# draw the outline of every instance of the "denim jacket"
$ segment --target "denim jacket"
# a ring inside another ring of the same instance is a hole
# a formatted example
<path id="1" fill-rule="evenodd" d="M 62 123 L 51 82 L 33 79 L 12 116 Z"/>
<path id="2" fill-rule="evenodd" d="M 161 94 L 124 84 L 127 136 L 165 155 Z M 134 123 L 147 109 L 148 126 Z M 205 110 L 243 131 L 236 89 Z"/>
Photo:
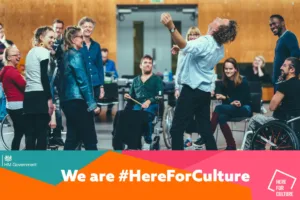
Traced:
<path id="1" fill-rule="evenodd" d="M 89 112 L 94 110 L 97 106 L 97 105 L 93 97 L 93 90 L 90 76 L 84 62 L 82 54 L 76 49 L 73 48 L 65 52 L 64 57 L 64 66 L 61 70 L 61 81 L 60 79 L 61 87 L 61 102 L 77 99 L 83 99 L 87 103 Z"/>
<path id="2" fill-rule="evenodd" d="M 101 48 L 100 44 L 95 41 L 91 39 L 91 44 L 89 50 L 87 47 L 85 42 L 83 42 L 83 46 L 80 50 L 81 54 L 82 53 L 86 66 L 89 71 L 91 78 L 93 87 L 103 85 L 104 83 L 104 75 L 102 59 Z"/>

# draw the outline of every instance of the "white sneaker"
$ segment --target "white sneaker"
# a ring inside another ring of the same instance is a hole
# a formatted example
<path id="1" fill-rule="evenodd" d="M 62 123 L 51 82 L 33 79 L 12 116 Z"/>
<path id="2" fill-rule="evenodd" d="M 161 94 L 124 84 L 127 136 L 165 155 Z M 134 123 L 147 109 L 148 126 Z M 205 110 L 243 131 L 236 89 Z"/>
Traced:
<path id="1" fill-rule="evenodd" d="M 150 146 L 152 145 L 145 142 L 143 145 L 142 150 L 150 150 Z"/>

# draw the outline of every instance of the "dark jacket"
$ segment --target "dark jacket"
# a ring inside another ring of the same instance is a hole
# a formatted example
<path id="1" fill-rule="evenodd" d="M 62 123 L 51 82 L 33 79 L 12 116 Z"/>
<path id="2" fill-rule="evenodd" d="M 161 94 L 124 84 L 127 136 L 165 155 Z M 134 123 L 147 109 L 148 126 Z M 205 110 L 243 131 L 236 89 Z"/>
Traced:
<path id="1" fill-rule="evenodd" d="M 90 76 L 84 62 L 82 54 L 76 49 L 73 48 L 65 52 L 64 57 L 64 66 L 61 70 L 61 81 L 60 79 L 61 87 L 61 98 L 60 96 L 62 102 L 70 100 L 79 99 L 84 99 L 88 106 L 88 111 L 93 111 L 97 106 L 93 96 L 93 90 Z"/>
<path id="2" fill-rule="evenodd" d="M 229 104 L 235 100 L 240 101 L 240 102 L 242 106 L 247 105 L 251 105 L 250 89 L 246 78 L 242 78 L 242 83 L 239 85 L 235 87 L 233 81 L 228 81 L 228 84 L 226 88 L 224 84 L 222 84 L 221 89 L 221 94 L 223 94 L 226 98 L 227 99 L 223 101 L 223 104 Z"/>
<path id="3" fill-rule="evenodd" d="M 92 82 L 93 86 L 97 86 L 105 84 L 104 83 L 104 73 L 102 59 L 101 47 L 100 44 L 95 41 L 91 39 L 91 44 L 89 48 L 89 50 L 87 47 L 85 43 L 86 42 L 83 42 L 83 46 L 80 50 L 80 51 L 82 54 L 86 65 L 92 78 Z"/>

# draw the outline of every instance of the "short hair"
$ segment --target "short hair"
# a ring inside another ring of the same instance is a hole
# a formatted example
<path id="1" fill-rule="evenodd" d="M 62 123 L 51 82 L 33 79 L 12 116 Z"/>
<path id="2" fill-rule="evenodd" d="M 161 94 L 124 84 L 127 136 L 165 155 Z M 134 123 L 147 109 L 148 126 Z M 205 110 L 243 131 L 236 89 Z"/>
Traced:
<path id="1" fill-rule="evenodd" d="M 276 18 L 280 20 L 282 23 L 284 20 L 284 19 L 281 15 L 277 14 L 274 14 L 270 16 L 270 20 L 272 18 Z"/>
<path id="2" fill-rule="evenodd" d="M 4 27 L 4 26 L 0 21 L 0 27 L 1 25 L 3 29 Z"/>
<path id="3" fill-rule="evenodd" d="M 142 63 L 144 59 L 148 59 L 152 61 L 153 61 L 153 59 L 150 55 L 146 54 L 147 55 L 144 55 L 141 59 L 140 63 Z"/>
<path id="4" fill-rule="evenodd" d="M 264 67 L 265 65 L 265 58 L 261 55 L 259 55 L 254 58 L 258 58 L 263 62 L 261 67 Z"/>
<path id="5" fill-rule="evenodd" d="M 237 22 L 233 20 L 230 20 L 228 25 L 221 25 L 217 31 L 212 34 L 212 35 L 217 43 L 220 45 L 226 44 L 226 43 L 234 41 L 237 35 L 237 31 L 238 27 Z"/>
<path id="6" fill-rule="evenodd" d="M 101 51 L 106 53 L 109 52 L 107 48 L 102 48 Z"/>
<path id="7" fill-rule="evenodd" d="M 295 68 L 295 74 L 297 77 L 300 73 L 300 60 L 298 58 L 294 57 L 290 57 L 285 60 L 290 61 L 291 61 L 291 65 L 293 65 L 291 67 Z"/>
<path id="8" fill-rule="evenodd" d="M 64 27 L 64 22 L 63 21 L 59 19 L 55 19 L 52 24 L 59 23 L 63 24 Z"/>
<path id="9" fill-rule="evenodd" d="M 88 22 L 92 23 L 95 27 L 96 23 L 93 19 L 86 16 L 85 17 L 81 18 L 78 23 L 79 26 L 81 26 L 85 23 Z"/>

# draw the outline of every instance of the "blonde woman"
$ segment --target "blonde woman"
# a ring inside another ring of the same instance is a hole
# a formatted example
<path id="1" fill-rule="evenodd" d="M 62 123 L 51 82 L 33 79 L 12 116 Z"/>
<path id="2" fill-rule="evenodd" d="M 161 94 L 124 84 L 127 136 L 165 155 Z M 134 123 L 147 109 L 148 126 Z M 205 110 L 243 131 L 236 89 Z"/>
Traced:
<path id="1" fill-rule="evenodd" d="M 21 56 L 20 52 L 16 46 L 10 46 L 5 49 L 3 56 L 5 66 L 3 68 L 0 73 L 0 81 L 2 82 L 5 95 L 7 99 L 6 108 L 13 122 L 13 126 L 15 131 L 13 140 L 11 146 L 11 150 L 19 150 L 20 144 L 22 138 L 25 133 L 26 127 L 25 118 L 23 114 L 23 106 L 24 94 L 26 83 L 24 79 L 17 69 L 18 63 L 20 62 Z"/>
<path id="2" fill-rule="evenodd" d="M 71 26 L 66 29 L 64 36 L 65 51 L 64 56 L 64 67 L 60 69 L 61 79 L 61 94 L 60 98 L 63 111 L 66 117 L 67 125 L 67 133 L 64 150 L 75 150 L 82 141 L 86 150 L 97 150 L 97 138 L 93 116 L 100 113 L 100 108 L 98 108 L 93 96 L 93 89 L 91 76 L 87 67 L 84 63 L 84 59 L 80 49 L 82 48 L 84 36 L 80 28 Z"/>
<path id="3" fill-rule="evenodd" d="M 252 67 L 247 67 L 245 71 L 245 75 L 248 81 L 253 82 L 257 82 L 255 81 L 261 82 L 265 82 L 263 83 L 270 82 L 271 82 L 271 80 L 269 76 L 266 73 L 264 69 L 265 63 L 265 59 L 263 56 L 259 55 L 260 56 L 256 56 L 252 64 Z"/>
<path id="4" fill-rule="evenodd" d="M 48 75 L 47 71 L 49 66 L 50 56 L 50 52 L 52 48 L 54 41 L 54 32 L 52 28 L 47 26 L 43 26 L 36 29 L 33 39 L 33 47 L 27 55 L 26 60 L 26 69 L 25 74 L 26 80 L 26 84 L 23 107 L 26 119 L 27 128 L 26 132 L 26 150 L 47 150 L 48 128 L 49 123 L 50 125 L 50 120 L 55 108 L 52 101 L 52 97 Z"/>

